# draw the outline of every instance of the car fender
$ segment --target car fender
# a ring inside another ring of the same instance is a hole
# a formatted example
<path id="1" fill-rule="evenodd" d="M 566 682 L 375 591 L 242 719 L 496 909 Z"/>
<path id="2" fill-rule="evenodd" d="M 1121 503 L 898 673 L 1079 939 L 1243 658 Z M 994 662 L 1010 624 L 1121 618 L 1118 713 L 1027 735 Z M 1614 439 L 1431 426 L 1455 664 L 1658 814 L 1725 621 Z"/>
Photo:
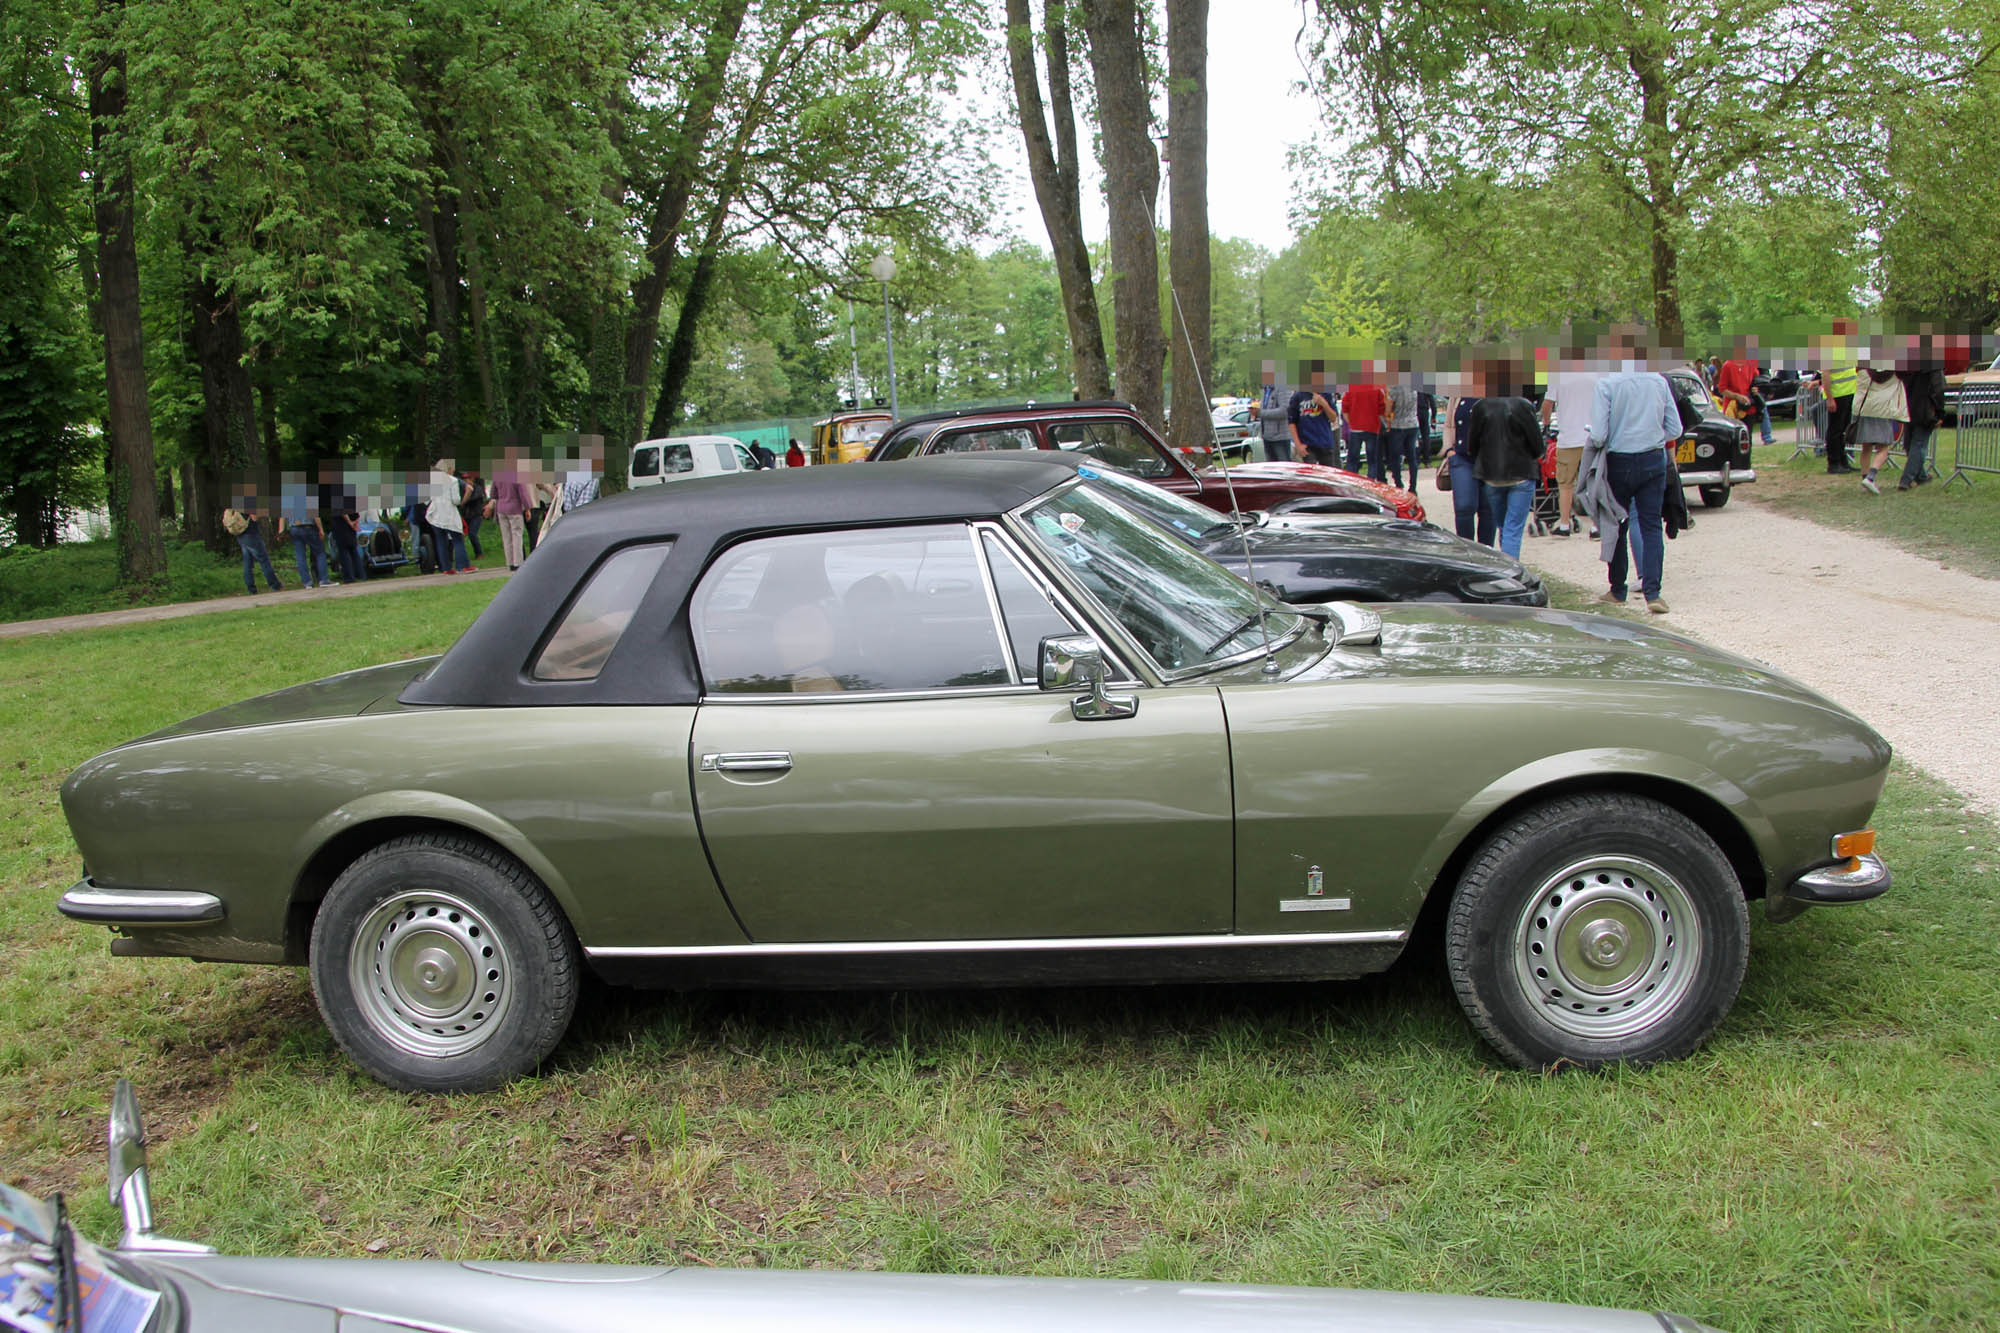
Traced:
<path id="1" fill-rule="evenodd" d="M 1538 792 L 1562 793 L 1589 789 L 1597 779 L 1607 786 L 1665 782 L 1696 791 L 1729 812 L 1763 856 L 1778 840 L 1777 830 L 1755 801 L 1734 782 L 1684 756 L 1628 747 L 1606 747 L 1551 754 L 1523 765 L 1495 779 L 1459 808 L 1427 847 L 1415 870 L 1418 891 L 1426 893 L 1453 859 L 1495 813 Z M 1745 885 L 1746 891 L 1759 895 L 1765 886 L 1761 883 Z"/>
<path id="2" fill-rule="evenodd" d="M 418 820 L 454 825 L 487 838 L 525 865 L 555 897 L 571 923 L 583 919 L 581 908 L 567 880 L 527 837 L 511 823 L 473 802 L 443 793 L 419 789 L 370 792 L 336 808 L 309 826 L 295 843 L 291 856 L 295 897 L 308 870 L 324 850 L 348 832 L 377 822 Z"/>

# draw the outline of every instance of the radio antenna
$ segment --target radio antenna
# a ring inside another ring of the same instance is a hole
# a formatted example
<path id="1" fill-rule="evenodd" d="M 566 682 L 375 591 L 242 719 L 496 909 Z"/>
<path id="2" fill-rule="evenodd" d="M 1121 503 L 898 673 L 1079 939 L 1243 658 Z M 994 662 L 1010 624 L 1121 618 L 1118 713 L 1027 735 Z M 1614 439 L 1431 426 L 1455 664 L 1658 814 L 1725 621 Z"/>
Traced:
<path id="1" fill-rule="evenodd" d="M 1218 469 L 1222 475 L 1253 595 L 1257 600 L 1257 619 L 1265 658 L 1263 672 L 1267 675 L 1277 675 L 1280 669 L 1269 632 L 1265 593 L 1257 578 L 1247 533 L 1249 526 L 1239 506 L 1230 473 L 1226 456 L 1219 456 Z M 1171 261 L 1168 272 L 1168 286 L 1178 327 L 1188 349 L 1189 363 L 1195 377 L 1201 402 L 1205 405 L 1210 401 L 1206 385 L 1173 277 Z M 1158 231 L 1156 199 L 1149 200 L 1149 218 L 1156 236 Z M 1210 453 L 1215 454 L 1213 421 L 1209 425 Z M 1162 156 L 1170 182 L 1172 169 L 1170 158 L 1163 152 Z"/>

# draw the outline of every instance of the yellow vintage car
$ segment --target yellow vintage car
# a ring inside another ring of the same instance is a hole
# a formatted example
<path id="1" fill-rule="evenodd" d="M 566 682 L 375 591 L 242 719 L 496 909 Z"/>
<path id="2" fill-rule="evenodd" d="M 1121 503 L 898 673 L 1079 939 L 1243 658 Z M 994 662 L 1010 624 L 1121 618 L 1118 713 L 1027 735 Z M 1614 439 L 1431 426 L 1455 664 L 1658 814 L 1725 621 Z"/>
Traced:
<path id="1" fill-rule="evenodd" d="M 891 413 L 879 410 L 856 410 L 836 413 L 814 424 L 810 457 L 814 465 L 855 462 L 864 460 L 892 422 Z"/>

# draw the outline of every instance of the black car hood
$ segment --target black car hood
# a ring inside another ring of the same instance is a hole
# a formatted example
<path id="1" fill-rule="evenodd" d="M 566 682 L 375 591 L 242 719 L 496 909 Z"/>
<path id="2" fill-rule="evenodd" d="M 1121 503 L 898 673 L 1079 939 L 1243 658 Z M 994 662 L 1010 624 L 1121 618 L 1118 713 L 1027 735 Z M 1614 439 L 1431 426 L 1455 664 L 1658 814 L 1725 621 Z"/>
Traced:
<path id="1" fill-rule="evenodd" d="M 1246 533 L 1251 560 L 1305 569 L 1324 559 L 1406 562 L 1432 566 L 1464 577 L 1519 577 L 1524 569 L 1519 561 L 1493 548 L 1466 541 L 1429 524 L 1400 519 L 1360 518 L 1307 530 L 1251 528 Z M 1244 564 L 1244 539 L 1232 530 L 1202 539 L 1197 548 L 1205 555 L 1229 568 L 1238 569 Z"/>

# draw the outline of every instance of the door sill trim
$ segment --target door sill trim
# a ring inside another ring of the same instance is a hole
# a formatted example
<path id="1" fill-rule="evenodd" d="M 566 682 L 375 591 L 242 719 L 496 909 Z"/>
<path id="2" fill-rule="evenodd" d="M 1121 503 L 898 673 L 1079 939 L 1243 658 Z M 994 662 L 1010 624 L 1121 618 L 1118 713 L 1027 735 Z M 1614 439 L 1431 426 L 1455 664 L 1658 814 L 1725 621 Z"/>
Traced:
<path id="1" fill-rule="evenodd" d="M 592 959 L 657 959 L 774 956 L 812 956 L 983 953 L 1191 948 L 1200 947 L 1262 947 L 1316 945 L 1375 945 L 1404 943 L 1408 930 L 1342 932 L 1086 937 L 971 940 L 793 942 L 684 946 L 586 946 L 585 954 Z"/>

